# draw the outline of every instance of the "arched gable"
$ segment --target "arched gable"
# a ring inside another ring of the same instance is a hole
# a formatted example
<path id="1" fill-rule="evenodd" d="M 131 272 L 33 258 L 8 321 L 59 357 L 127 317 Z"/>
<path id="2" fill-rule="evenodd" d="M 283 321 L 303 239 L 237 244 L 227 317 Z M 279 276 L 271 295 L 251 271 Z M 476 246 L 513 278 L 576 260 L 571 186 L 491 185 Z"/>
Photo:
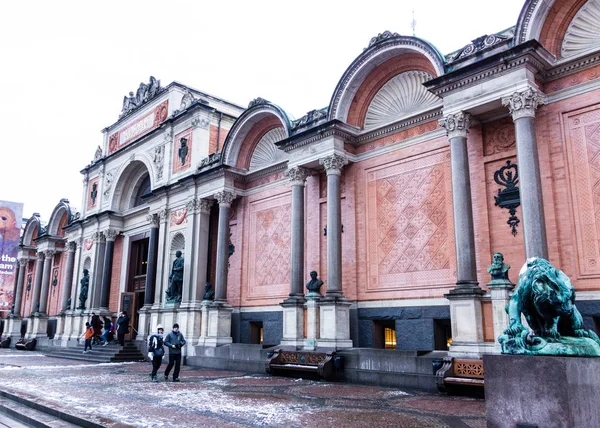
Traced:
<path id="1" fill-rule="evenodd" d="M 22 245 L 27 246 L 34 246 L 36 245 L 34 241 L 40 234 L 41 228 L 42 228 L 40 220 L 39 214 L 35 213 L 27 222 L 25 226 L 22 238 Z"/>
<path id="2" fill-rule="evenodd" d="M 227 136 L 223 149 L 223 163 L 232 166 L 244 169 L 250 169 L 252 158 L 255 150 L 261 141 L 263 146 L 273 142 L 273 136 L 287 138 L 290 134 L 291 123 L 286 113 L 279 107 L 265 100 L 257 99 L 251 103 L 249 108 L 237 119 Z M 276 161 L 278 153 L 265 148 L 262 153 L 266 156 L 273 155 Z M 262 162 L 269 160 L 265 157 Z M 276 134 L 273 130 L 279 130 Z M 258 165 L 254 161 L 253 166 Z"/>
<path id="3" fill-rule="evenodd" d="M 596 0 L 528 0 L 523 7 L 517 23 L 515 35 L 515 42 L 520 43 L 533 39 L 538 40 L 545 48 L 559 59 L 565 57 L 575 56 L 593 47 L 600 47 L 600 38 L 598 34 L 600 30 L 600 2 Z"/>
<path id="4" fill-rule="evenodd" d="M 368 48 L 353 61 L 340 80 L 332 96 L 329 107 L 329 120 L 337 119 L 362 128 L 371 102 L 387 83 L 397 75 L 412 71 L 422 72 L 432 77 L 438 77 L 444 73 L 444 59 L 437 49 L 427 42 L 419 38 L 394 34 L 385 32 L 372 39 Z M 424 96 L 426 88 L 422 88 Z"/>
<path id="5" fill-rule="evenodd" d="M 150 161 L 143 156 L 137 155 L 134 159 L 121 166 L 116 175 L 116 185 L 113 186 L 112 193 L 109 197 L 111 210 L 121 212 L 133 207 L 134 202 L 138 192 L 144 181 L 149 178 L 150 182 L 150 187 L 154 189 L 153 172 Z"/>
<path id="6" fill-rule="evenodd" d="M 57 205 L 54 209 L 50 217 L 47 230 L 49 235 L 54 236 L 64 236 L 64 232 L 63 228 L 68 225 L 71 218 L 71 208 L 68 199 L 62 199 Z"/>

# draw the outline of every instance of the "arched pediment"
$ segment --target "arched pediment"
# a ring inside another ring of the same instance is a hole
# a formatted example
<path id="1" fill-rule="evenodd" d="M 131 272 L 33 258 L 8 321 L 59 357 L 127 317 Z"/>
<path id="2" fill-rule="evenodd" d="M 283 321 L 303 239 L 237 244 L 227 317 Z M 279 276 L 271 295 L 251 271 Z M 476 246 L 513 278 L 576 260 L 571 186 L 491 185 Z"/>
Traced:
<path id="1" fill-rule="evenodd" d="M 272 129 L 263 135 L 256 146 L 253 152 L 250 160 L 249 169 L 251 171 L 265 167 L 287 159 L 286 153 L 276 147 L 275 143 L 286 138 L 287 136 L 283 127 L 278 127 Z"/>
<path id="2" fill-rule="evenodd" d="M 385 32 L 372 39 L 368 48 L 353 61 L 340 80 L 332 96 L 328 110 L 329 120 L 337 119 L 353 125 L 363 127 L 367 109 L 376 95 L 388 81 L 400 73 L 411 71 L 419 71 L 424 72 L 434 77 L 438 77 L 444 73 L 444 59 L 440 52 L 431 44 L 419 38 L 394 34 Z"/>
<path id="3" fill-rule="evenodd" d="M 600 47 L 600 0 L 588 0 L 578 11 L 573 19 L 570 23 L 563 38 L 561 49 L 561 56 L 564 58 L 576 56 L 583 53 Z"/>
<path id="4" fill-rule="evenodd" d="M 227 136 L 223 149 L 223 163 L 232 166 L 244 169 L 252 169 L 251 164 L 254 154 L 261 141 L 266 137 L 253 166 L 258 168 L 257 163 L 263 166 L 267 166 L 263 163 L 270 157 L 267 153 L 271 148 L 266 147 L 267 143 L 277 137 L 277 141 L 286 138 L 290 135 L 291 123 L 286 113 L 279 107 L 263 99 L 259 99 L 250 103 L 250 107 L 237 119 Z M 269 133 L 276 129 L 280 129 L 281 131 Z M 271 152 L 271 155 L 275 156 L 275 152 Z"/>
<path id="5" fill-rule="evenodd" d="M 22 245 L 27 246 L 34 246 L 35 244 L 34 240 L 42 233 L 39 233 L 43 230 L 40 219 L 39 214 L 34 213 L 30 219 L 27 222 L 25 226 L 22 238 Z"/>
<path id="6" fill-rule="evenodd" d="M 113 189 L 113 193 L 111 201 L 111 210 L 118 212 L 122 212 L 134 207 L 140 189 L 145 183 L 150 182 L 150 188 L 153 188 L 151 169 L 144 160 L 140 159 L 131 161 L 124 166 L 117 176 L 116 184 Z"/>
<path id="7" fill-rule="evenodd" d="M 72 217 L 72 213 L 70 205 L 68 199 L 62 199 L 57 205 L 54 209 L 50 217 L 47 230 L 49 235 L 54 236 L 64 236 L 64 231 L 62 231 L 62 228 L 69 224 Z"/>

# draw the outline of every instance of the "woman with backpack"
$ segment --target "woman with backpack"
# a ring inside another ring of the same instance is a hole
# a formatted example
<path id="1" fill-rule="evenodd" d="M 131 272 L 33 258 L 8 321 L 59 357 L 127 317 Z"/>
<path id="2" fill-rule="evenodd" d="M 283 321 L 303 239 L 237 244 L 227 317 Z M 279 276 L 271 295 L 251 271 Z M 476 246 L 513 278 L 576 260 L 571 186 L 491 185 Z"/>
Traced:
<path id="1" fill-rule="evenodd" d="M 163 341 L 163 334 L 164 330 L 162 325 L 158 324 L 156 328 L 157 333 L 153 334 L 148 341 L 148 356 L 152 362 L 152 371 L 150 375 L 153 382 L 158 382 L 157 377 L 157 372 L 160 367 L 162 360 L 164 356 Z"/>

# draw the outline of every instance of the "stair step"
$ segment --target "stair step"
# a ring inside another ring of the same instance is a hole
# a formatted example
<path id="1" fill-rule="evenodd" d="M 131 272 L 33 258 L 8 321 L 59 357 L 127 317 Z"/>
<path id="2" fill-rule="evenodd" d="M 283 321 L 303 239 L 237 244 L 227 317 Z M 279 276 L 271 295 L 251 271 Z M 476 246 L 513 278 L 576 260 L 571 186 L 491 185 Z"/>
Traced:
<path id="1" fill-rule="evenodd" d="M 9 399 L 0 397 L 0 413 L 4 414 L 21 422 L 26 425 L 21 426 L 30 426 L 42 428 L 67 428 L 76 427 L 80 426 L 65 421 L 56 417 L 38 410 L 29 407 Z M 17 424 L 11 424 L 11 426 L 17 426 Z"/>
<path id="2" fill-rule="evenodd" d="M 144 354 L 141 353 L 135 344 L 130 343 L 126 343 L 124 347 L 119 347 L 115 344 L 110 344 L 106 346 L 96 345 L 89 353 L 83 354 L 84 345 L 81 343 L 74 347 L 60 348 L 55 350 L 46 356 L 58 358 L 92 362 L 117 362 L 142 361 L 145 359 Z"/>

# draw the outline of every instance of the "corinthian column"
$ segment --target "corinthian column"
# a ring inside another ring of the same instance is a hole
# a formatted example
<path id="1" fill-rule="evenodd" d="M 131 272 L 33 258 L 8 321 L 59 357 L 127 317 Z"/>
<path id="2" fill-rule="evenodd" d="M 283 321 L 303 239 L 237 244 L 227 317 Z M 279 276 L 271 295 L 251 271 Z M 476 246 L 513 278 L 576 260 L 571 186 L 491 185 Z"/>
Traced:
<path id="1" fill-rule="evenodd" d="M 66 272 L 63 291 L 62 295 L 61 308 L 61 312 L 73 309 L 67 305 L 69 298 L 70 298 L 73 279 L 75 256 L 76 244 L 73 240 L 68 243 L 67 263 L 66 266 Z"/>
<path id="2" fill-rule="evenodd" d="M 158 249 L 158 235 L 161 216 L 158 212 L 147 216 L 147 220 L 150 224 L 150 234 L 149 241 L 147 265 L 145 289 L 144 306 L 150 306 L 154 303 L 155 293 L 155 289 Z"/>
<path id="3" fill-rule="evenodd" d="M 219 205 L 218 237 L 217 241 L 216 270 L 215 303 L 226 303 L 227 299 L 227 286 L 229 239 L 229 221 L 231 204 L 235 197 L 234 193 L 225 190 L 218 192 L 214 195 Z"/>
<path id="4" fill-rule="evenodd" d="M 101 288 L 100 309 L 108 311 L 112 273 L 114 244 L 118 231 L 111 229 L 105 230 L 106 241 L 105 256 L 104 254 L 103 268 L 102 283 Z"/>
<path id="5" fill-rule="evenodd" d="M 40 251 L 37 254 L 37 258 L 35 276 L 35 280 L 32 297 L 31 315 L 38 311 L 40 300 L 40 296 L 42 281 L 42 276 L 44 261 L 44 253 Z"/>
<path id="6" fill-rule="evenodd" d="M 19 261 L 19 273 L 14 302 L 14 307 L 13 316 L 18 317 L 22 314 L 20 312 L 22 299 L 23 291 L 25 276 L 26 266 L 28 262 L 28 258 L 20 258 Z"/>
<path id="7" fill-rule="evenodd" d="M 530 88 L 521 92 L 516 92 L 512 95 L 502 99 L 502 104 L 508 108 L 512 116 L 515 127 L 516 140 L 520 187 L 520 197 L 522 212 L 526 257 L 541 257 L 547 259 L 548 254 L 540 170 L 535 128 L 535 112 L 538 106 L 544 104 L 543 95 Z"/>

